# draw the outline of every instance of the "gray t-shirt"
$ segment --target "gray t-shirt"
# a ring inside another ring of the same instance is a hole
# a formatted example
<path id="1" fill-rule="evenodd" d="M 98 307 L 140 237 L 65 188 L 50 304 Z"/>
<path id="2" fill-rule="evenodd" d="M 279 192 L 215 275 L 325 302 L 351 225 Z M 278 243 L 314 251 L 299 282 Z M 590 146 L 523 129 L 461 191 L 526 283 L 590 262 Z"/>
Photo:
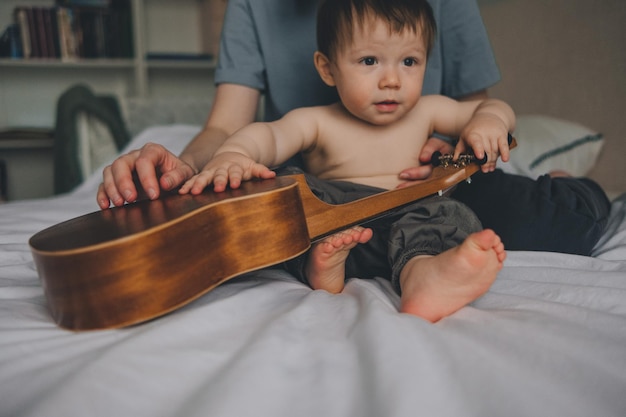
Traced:
<path id="1" fill-rule="evenodd" d="M 215 79 L 216 84 L 229 83 L 244 85 L 261 90 L 265 95 L 265 119 L 269 121 L 279 118 L 294 108 L 328 104 L 339 101 L 335 91 L 322 82 L 314 67 L 313 56 L 316 49 L 316 38 L 315 33 L 317 2 L 312 0 L 229 0 L 225 18 Z M 429 0 L 437 22 L 438 36 L 428 61 L 423 90 L 423 94 L 441 94 L 452 97 L 459 97 L 488 88 L 499 81 L 500 75 L 478 7 L 475 0 Z"/>

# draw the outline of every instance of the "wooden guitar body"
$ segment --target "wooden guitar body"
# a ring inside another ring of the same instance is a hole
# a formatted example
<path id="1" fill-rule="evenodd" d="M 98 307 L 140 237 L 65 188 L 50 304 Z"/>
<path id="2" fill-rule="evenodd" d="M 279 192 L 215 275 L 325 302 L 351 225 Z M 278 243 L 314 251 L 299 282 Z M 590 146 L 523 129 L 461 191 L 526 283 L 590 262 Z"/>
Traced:
<path id="1" fill-rule="evenodd" d="M 125 326 L 147 320 L 175 309 L 193 300 L 229 278 L 292 258 L 307 250 L 310 243 L 296 181 L 292 178 L 281 177 L 270 181 L 244 183 L 240 189 L 220 193 L 206 192 L 198 196 L 168 195 L 154 201 L 143 201 L 82 216 L 44 230 L 33 236 L 29 242 L 52 316 L 59 326 L 74 330 L 100 329 Z"/>
<path id="2" fill-rule="evenodd" d="M 464 167 L 436 167 L 429 179 L 412 186 L 386 192 L 342 205 L 329 205 L 316 198 L 309 189 L 303 175 L 284 176 L 269 180 L 244 182 L 239 189 L 218 193 L 208 190 L 199 196 L 170 194 L 154 201 L 142 201 L 85 215 L 53 226 L 34 235 L 29 242 L 52 316 L 59 326 L 73 330 L 86 330 L 121 327 L 149 320 L 181 307 L 227 280 L 244 273 L 283 262 L 304 253 L 313 241 L 349 226 L 361 223 L 419 199 L 446 189 L 469 177 L 479 169 L 475 163 Z"/>

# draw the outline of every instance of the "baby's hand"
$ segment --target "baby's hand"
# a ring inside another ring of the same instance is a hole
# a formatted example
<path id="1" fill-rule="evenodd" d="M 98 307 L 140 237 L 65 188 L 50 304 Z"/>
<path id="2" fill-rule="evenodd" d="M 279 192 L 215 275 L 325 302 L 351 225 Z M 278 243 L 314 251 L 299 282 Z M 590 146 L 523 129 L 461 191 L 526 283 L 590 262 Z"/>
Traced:
<path id="1" fill-rule="evenodd" d="M 481 170 L 486 173 L 495 170 L 498 156 L 505 162 L 509 160 L 508 128 L 505 122 L 497 116 L 489 114 L 476 114 L 464 128 L 459 141 L 455 149 L 454 159 L 457 160 L 461 153 L 467 152 L 470 147 L 477 159 L 482 159 L 487 155 L 487 162 L 481 166 Z"/>
<path id="2" fill-rule="evenodd" d="M 201 171 L 190 179 L 180 188 L 179 193 L 182 194 L 190 193 L 196 195 L 201 193 L 206 187 L 212 183 L 215 191 L 220 192 L 224 191 L 229 184 L 231 188 L 237 189 L 242 182 L 254 178 L 270 179 L 275 177 L 276 173 L 265 166 L 256 162 L 243 154 L 236 152 L 225 152 L 213 157 Z"/>

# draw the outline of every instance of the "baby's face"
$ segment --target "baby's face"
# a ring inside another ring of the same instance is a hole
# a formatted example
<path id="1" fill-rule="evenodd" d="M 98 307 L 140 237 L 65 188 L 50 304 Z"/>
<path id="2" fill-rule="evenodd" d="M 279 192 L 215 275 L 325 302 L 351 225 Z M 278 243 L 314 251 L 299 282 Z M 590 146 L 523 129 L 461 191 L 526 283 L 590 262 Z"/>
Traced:
<path id="1" fill-rule="evenodd" d="M 356 25 L 352 43 L 341 47 L 332 59 L 331 66 L 335 83 L 344 106 L 356 117 L 376 125 L 384 125 L 392 123 L 400 119 L 412 109 L 420 98 L 426 66 L 427 50 L 421 35 L 408 29 L 400 33 L 392 33 L 384 19 L 367 19 L 363 27 Z"/>

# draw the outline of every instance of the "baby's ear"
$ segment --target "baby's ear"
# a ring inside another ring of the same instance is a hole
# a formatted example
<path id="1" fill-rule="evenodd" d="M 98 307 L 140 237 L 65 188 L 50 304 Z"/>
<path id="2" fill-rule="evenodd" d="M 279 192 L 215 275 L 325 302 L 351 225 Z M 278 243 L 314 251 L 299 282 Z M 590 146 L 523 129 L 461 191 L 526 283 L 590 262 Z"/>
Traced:
<path id="1" fill-rule="evenodd" d="M 314 54 L 314 63 L 317 70 L 320 76 L 324 82 L 329 86 L 335 86 L 335 83 L 330 66 L 330 62 L 327 56 L 317 50 Z"/>

